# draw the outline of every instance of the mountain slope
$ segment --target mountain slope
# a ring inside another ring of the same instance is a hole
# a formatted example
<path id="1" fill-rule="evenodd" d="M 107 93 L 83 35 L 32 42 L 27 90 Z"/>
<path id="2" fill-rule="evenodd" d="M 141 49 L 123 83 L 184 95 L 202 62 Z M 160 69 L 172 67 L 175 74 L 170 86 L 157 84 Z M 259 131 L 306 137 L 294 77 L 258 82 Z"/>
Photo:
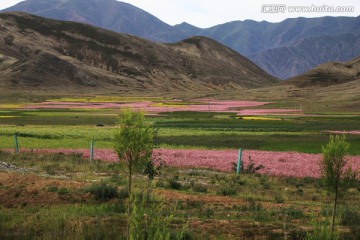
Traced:
<path id="1" fill-rule="evenodd" d="M 0 26 L 3 34 L 0 40 L 0 88 L 7 90 L 28 90 L 45 91 L 51 90 L 70 92 L 144 92 L 149 91 L 165 92 L 199 90 L 214 90 L 255 87 L 268 85 L 278 81 L 243 56 L 211 39 L 200 37 L 196 37 L 172 44 L 165 44 L 155 43 L 133 36 L 116 33 L 75 22 L 63 22 L 21 13 L 5 13 L 0 15 Z"/>
<path id="2" fill-rule="evenodd" d="M 45 17 L 61 20 L 75 21 L 79 22 L 86 23 L 113 31 L 131 34 L 151 40 L 162 42 L 174 42 L 186 38 L 186 35 L 178 31 L 171 26 L 163 22 L 154 16 L 140 9 L 129 4 L 113 0 L 27 0 L 7 9 L 6 9 L 1 12 L 25 12 Z"/>
<path id="3" fill-rule="evenodd" d="M 287 84 L 290 84 L 299 87 L 314 87 L 318 86 L 322 87 L 342 84 L 354 81 L 360 80 L 360 57 L 358 57 L 346 63 L 335 62 L 331 62 L 323 64 L 299 76 L 290 79 L 284 82 Z"/>
<path id="4" fill-rule="evenodd" d="M 258 22 L 250 20 L 242 21 L 235 21 L 219 25 L 206 29 L 204 29 L 197 34 L 204 36 L 210 37 L 226 45 L 247 56 L 264 50 L 292 45 L 302 39 L 310 37 L 335 35 L 347 33 L 354 34 L 360 32 L 360 17 L 321 17 L 319 18 L 301 18 L 287 19 L 278 23 L 272 23 L 264 21 Z"/>
<path id="5" fill-rule="evenodd" d="M 356 36 L 352 34 L 339 34 L 341 35 L 311 37 L 302 39 L 290 46 L 271 49 L 262 51 L 262 52 L 249 56 L 249 58 L 259 66 L 260 66 L 266 71 L 274 76 L 277 76 L 284 79 L 299 75 L 317 66 L 321 63 L 332 61 L 336 61 L 343 62 L 360 55 L 360 36 Z"/>
<path id="6" fill-rule="evenodd" d="M 351 39 L 345 36 L 350 33 L 354 39 L 360 36 L 360 17 L 335 17 L 301 18 L 287 19 L 279 23 L 259 22 L 250 20 L 230 22 L 204 29 L 198 28 L 187 23 L 171 26 L 161 21 L 152 15 L 129 4 L 111 0 L 27 0 L 2 11 L 22 11 L 42 16 L 63 20 L 68 20 L 82 22 L 119 32 L 126 33 L 160 42 L 175 42 L 193 36 L 204 36 L 214 39 L 256 62 L 262 68 L 272 75 L 282 79 L 290 78 L 303 73 L 322 63 L 333 61 L 348 61 L 359 54 L 359 48 L 358 44 L 351 46 Z M 336 49 L 333 53 L 329 54 L 329 49 Z M 347 47 L 341 47 L 344 43 Z"/>

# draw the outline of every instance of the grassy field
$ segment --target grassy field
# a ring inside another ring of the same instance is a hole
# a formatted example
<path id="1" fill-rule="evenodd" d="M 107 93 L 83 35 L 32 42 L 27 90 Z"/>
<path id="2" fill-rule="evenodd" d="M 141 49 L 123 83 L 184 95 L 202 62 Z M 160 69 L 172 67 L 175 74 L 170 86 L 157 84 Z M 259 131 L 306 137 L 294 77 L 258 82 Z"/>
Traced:
<path id="1" fill-rule="evenodd" d="M 186 239 L 302 239 L 311 232 L 314 224 L 318 224 L 325 219 L 329 219 L 331 212 L 330 198 L 323 189 L 321 180 L 309 178 L 272 177 L 264 175 L 243 173 L 239 176 L 233 174 L 197 169 L 164 168 L 158 177 L 148 185 L 148 181 L 144 175 L 137 175 L 134 179 L 135 189 L 139 194 L 151 190 L 152 196 L 162 196 L 147 202 L 148 206 L 152 204 L 161 204 L 164 210 L 161 214 L 163 219 L 171 215 L 170 227 L 174 237 L 181 232 L 186 235 Z M 65 155 L 61 154 L 45 155 L 24 154 L 16 155 L 0 152 L 0 159 L 14 163 L 18 168 L 27 169 L 26 174 L 13 172 L 0 172 L 0 203 L 0 234 L 3 239 L 90 239 L 125 239 L 126 219 L 126 202 L 128 198 L 126 193 L 127 179 L 126 171 L 119 164 L 96 162 L 90 164 L 79 155 Z M 337 222 L 337 227 L 342 239 L 358 239 L 360 232 L 360 216 L 358 202 L 360 198 L 359 189 L 353 188 L 345 200 L 341 200 Z M 148 208 L 149 219 L 154 218 Z M 113 195 L 110 189 L 114 190 Z"/>
<path id="2" fill-rule="evenodd" d="M 0 98 L 3 107 L 0 111 L 0 160 L 16 165 L 16 169 L 0 170 L 0 239 L 126 239 L 126 205 L 128 198 L 126 193 L 127 173 L 121 164 L 96 161 L 91 163 L 80 154 L 36 154 L 29 152 L 16 155 L 3 149 L 14 149 L 14 133 L 18 138 L 20 148 L 37 149 L 85 149 L 90 147 L 90 141 L 95 140 L 95 148 L 113 148 L 113 132 L 119 109 L 66 109 L 20 110 L 17 105 L 26 104 L 26 98 L 13 102 Z M 173 240 L 182 233 L 185 239 L 302 239 L 331 217 L 331 200 L 319 179 L 266 176 L 255 173 L 242 173 L 238 175 L 202 169 L 188 169 L 165 167 L 160 175 L 150 182 L 141 173 L 134 178 L 134 188 L 139 196 L 144 196 L 151 188 L 151 199 L 138 212 L 139 224 L 143 226 L 141 211 L 145 211 L 151 206 L 162 206 L 163 212 L 156 214 L 169 222 L 158 222 L 169 226 Z M 360 116 L 354 113 L 327 113 L 305 116 L 259 116 L 240 117 L 233 113 L 193 112 L 170 112 L 145 118 L 157 127 L 160 147 L 172 149 L 247 149 L 277 151 L 293 151 L 309 153 L 320 153 L 322 148 L 329 140 L 329 130 L 346 131 L 359 130 Z M 337 226 L 341 239 L 360 239 L 359 182 L 340 203 Z M 131 101 L 132 97 L 128 99 L 106 97 L 60 98 L 56 101 L 96 102 Z M 347 140 L 350 144 L 349 155 L 360 155 L 360 135 L 347 135 Z M 294 103 L 275 103 L 275 106 L 287 107 Z M 325 231 L 330 230 L 326 221 Z M 43 101 L 50 99 L 38 98 Z"/>
<path id="3" fill-rule="evenodd" d="M 146 119 L 157 126 L 159 130 L 159 138 L 161 147 L 170 148 L 232 149 L 242 148 L 275 151 L 295 151 L 309 153 L 320 153 L 323 145 L 328 141 L 329 135 L 328 130 L 357 130 L 360 122 L 360 116 L 354 116 L 281 116 L 254 118 L 248 117 L 240 118 L 231 113 L 174 112 L 161 114 L 160 116 L 150 116 Z M 97 148 L 112 148 L 112 133 L 119 110 L 99 109 L 89 110 L 2 110 L 0 118 L 1 129 L 0 134 L 1 148 L 14 148 L 13 134 L 17 133 L 21 148 L 87 148 L 91 140 L 95 140 Z M 350 146 L 349 153 L 353 155 L 360 155 L 360 135 L 347 135 Z"/>

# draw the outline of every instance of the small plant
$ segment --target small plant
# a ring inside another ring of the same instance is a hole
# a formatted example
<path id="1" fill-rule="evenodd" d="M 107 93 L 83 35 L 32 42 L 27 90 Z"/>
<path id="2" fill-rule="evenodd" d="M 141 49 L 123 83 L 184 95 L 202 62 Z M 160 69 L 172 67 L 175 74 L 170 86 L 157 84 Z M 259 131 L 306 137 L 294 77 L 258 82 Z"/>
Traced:
<path id="1" fill-rule="evenodd" d="M 205 185 L 201 184 L 194 184 L 192 188 L 194 192 L 205 193 L 209 192 L 208 191 L 208 189 Z"/>
<path id="2" fill-rule="evenodd" d="M 213 216 L 215 212 L 214 211 L 214 210 L 210 208 L 206 208 L 205 211 L 204 211 L 200 214 L 204 216 L 207 218 L 209 218 Z"/>
<path id="3" fill-rule="evenodd" d="M 242 173 L 249 174 L 254 174 L 258 172 L 260 170 L 264 168 L 263 164 L 256 165 L 251 158 L 251 156 L 249 156 L 249 161 L 248 165 L 245 166 L 242 160 L 240 168 Z M 237 162 L 233 162 L 232 165 L 232 169 L 235 173 L 237 170 Z"/>
<path id="4" fill-rule="evenodd" d="M 284 199 L 280 194 L 277 194 L 275 197 L 275 202 L 279 204 L 285 203 L 284 202 L 285 200 Z"/>
<path id="5" fill-rule="evenodd" d="M 137 194 L 132 196 L 131 207 L 131 217 L 129 222 L 130 226 L 130 234 L 129 239 L 149 239 L 170 240 L 173 232 L 171 229 L 171 223 L 173 220 L 172 209 L 167 208 L 164 201 L 160 199 L 155 199 L 149 195 L 145 194 Z M 175 239 L 181 239 L 182 233 L 178 233 L 178 234 L 172 237 Z"/>
<path id="6" fill-rule="evenodd" d="M 231 186 L 222 186 L 217 192 L 218 195 L 227 196 L 232 196 L 237 194 L 237 189 L 235 187 Z"/>
<path id="7" fill-rule="evenodd" d="M 59 195 L 65 195 L 69 193 L 69 190 L 66 188 L 59 188 L 57 192 L 58 192 Z"/>
<path id="8" fill-rule="evenodd" d="M 328 222 L 330 221 L 324 220 L 326 221 L 316 220 L 312 222 L 313 230 L 313 232 L 312 233 L 308 233 L 305 239 L 306 240 L 336 240 L 340 239 L 339 234 L 337 231 L 332 232 L 331 229 L 331 223 Z"/>
<path id="9" fill-rule="evenodd" d="M 58 191 L 58 187 L 56 186 L 50 185 L 52 186 L 48 186 L 47 191 L 50 192 L 57 192 Z"/>
<path id="10" fill-rule="evenodd" d="M 296 240 L 304 240 L 306 238 L 307 234 L 307 232 L 305 230 L 301 229 L 294 229 L 290 231 L 288 235 L 289 237 L 289 239 Z"/>
<path id="11" fill-rule="evenodd" d="M 125 199 L 129 197 L 128 190 L 127 188 L 122 188 L 122 189 L 118 191 L 118 198 L 121 199 Z"/>
<path id="12" fill-rule="evenodd" d="M 255 199 L 253 197 L 249 197 L 247 200 L 247 206 L 245 206 L 241 209 L 244 211 L 260 211 L 262 210 L 262 206 L 261 203 L 257 203 Z"/>
<path id="13" fill-rule="evenodd" d="M 170 189 L 181 190 L 182 188 L 182 184 L 175 179 L 177 178 L 173 178 L 169 180 L 168 181 L 168 185 Z"/>
<path id="14" fill-rule="evenodd" d="M 299 219 L 305 217 L 305 216 L 304 212 L 298 209 L 296 209 L 292 207 L 288 208 L 286 208 L 281 210 L 280 212 L 283 214 L 285 214 L 291 219 Z"/>
<path id="15" fill-rule="evenodd" d="M 51 175 L 55 175 L 57 172 L 59 168 L 59 164 L 53 163 L 55 164 L 51 164 L 45 165 L 41 168 L 48 174 Z"/>
<path id="16" fill-rule="evenodd" d="M 95 200 L 99 200 L 103 201 L 108 200 L 114 198 L 118 196 L 117 189 L 116 187 L 108 184 L 104 182 L 99 183 L 101 184 L 94 184 L 89 187 L 85 189 L 85 192 L 88 192 L 94 195 Z"/>
<path id="17" fill-rule="evenodd" d="M 166 185 L 163 180 L 160 180 L 156 181 L 155 187 L 156 185 L 156 187 L 165 188 L 165 184 Z"/>

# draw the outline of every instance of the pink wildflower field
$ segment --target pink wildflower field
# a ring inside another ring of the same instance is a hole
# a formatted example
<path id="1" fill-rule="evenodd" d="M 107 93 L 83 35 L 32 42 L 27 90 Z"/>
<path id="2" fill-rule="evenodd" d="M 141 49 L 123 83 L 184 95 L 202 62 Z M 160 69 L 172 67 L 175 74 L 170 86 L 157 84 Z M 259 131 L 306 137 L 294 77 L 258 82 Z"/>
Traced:
<path id="1" fill-rule="evenodd" d="M 272 102 L 248 101 L 237 101 L 213 100 L 199 99 L 201 100 L 195 100 L 199 103 L 197 104 L 171 105 L 172 102 L 182 102 L 177 100 L 171 101 L 166 101 L 169 105 L 166 104 L 162 105 L 155 102 L 148 101 L 140 102 L 119 103 L 113 102 L 114 103 L 94 102 L 89 103 L 69 102 L 45 102 L 35 105 L 28 106 L 27 109 L 120 109 L 125 107 L 129 107 L 135 110 L 142 110 L 151 115 L 152 114 L 163 112 L 191 111 L 202 112 L 231 112 L 236 113 L 239 115 L 266 115 L 270 114 L 287 115 L 297 113 L 300 111 L 296 109 L 240 109 L 243 108 L 247 108 L 263 106 Z"/>
<path id="2" fill-rule="evenodd" d="M 320 175 L 319 163 L 322 157 L 322 154 L 311 154 L 292 152 L 279 152 L 252 150 L 243 150 L 242 159 L 245 166 L 249 163 L 249 156 L 256 165 L 262 164 L 265 167 L 258 172 L 260 173 L 269 175 L 280 176 L 307 177 L 313 177 L 318 178 Z M 167 166 L 190 168 L 204 168 L 217 170 L 225 172 L 230 172 L 232 167 L 232 162 L 237 162 L 238 150 L 198 150 L 166 149 L 156 149 L 154 153 L 160 156 Z M 105 149 L 96 149 L 94 153 L 94 159 L 115 162 L 119 160 L 116 154 L 113 150 Z M 66 154 L 71 153 L 82 153 L 85 157 L 89 157 L 89 149 L 41 149 L 34 152 L 47 153 L 61 152 Z M 360 170 L 360 156 L 348 156 L 349 163 L 354 170 Z"/>

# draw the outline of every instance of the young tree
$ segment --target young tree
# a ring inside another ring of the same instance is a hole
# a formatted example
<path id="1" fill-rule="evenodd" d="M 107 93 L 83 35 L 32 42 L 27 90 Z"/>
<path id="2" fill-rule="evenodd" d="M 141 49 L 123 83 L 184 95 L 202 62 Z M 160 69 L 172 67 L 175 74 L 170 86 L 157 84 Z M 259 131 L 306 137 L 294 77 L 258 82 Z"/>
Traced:
<path id="1" fill-rule="evenodd" d="M 154 144 L 153 141 L 153 133 L 152 126 L 145 123 L 145 118 L 143 112 L 136 112 L 129 109 L 123 109 L 118 119 L 114 137 L 114 148 L 118 155 L 120 161 L 122 161 L 126 164 L 128 172 L 128 193 L 131 200 L 132 194 L 132 176 L 134 172 L 142 172 L 149 161 L 151 161 Z M 128 220 L 130 224 L 130 208 L 131 204 L 129 200 L 128 209 Z M 130 229 L 128 225 L 128 238 L 130 234 Z"/>
<path id="2" fill-rule="evenodd" d="M 153 135 L 152 126 L 145 123 L 144 113 L 140 112 L 136 112 L 129 109 L 123 109 L 118 119 L 114 137 L 115 145 L 115 151 L 117 152 L 119 159 L 123 161 L 126 165 L 128 170 L 129 189 L 129 195 L 131 194 L 131 190 L 132 176 L 134 172 L 142 172 L 147 163 L 151 160 L 154 145 L 153 142 Z"/>
<path id="3" fill-rule="evenodd" d="M 321 162 L 322 177 L 326 186 L 328 191 L 334 195 L 333 204 L 333 208 L 331 228 L 331 232 L 334 232 L 335 219 L 338 199 L 347 191 L 356 176 L 355 175 L 350 167 L 346 168 L 347 161 L 346 154 L 349 146 L 344 135 L 342 136 L 336 135 L 338 136 L 330 136 L 330 139 L 327 145 L 322 148 L 323 158 Z"/>

